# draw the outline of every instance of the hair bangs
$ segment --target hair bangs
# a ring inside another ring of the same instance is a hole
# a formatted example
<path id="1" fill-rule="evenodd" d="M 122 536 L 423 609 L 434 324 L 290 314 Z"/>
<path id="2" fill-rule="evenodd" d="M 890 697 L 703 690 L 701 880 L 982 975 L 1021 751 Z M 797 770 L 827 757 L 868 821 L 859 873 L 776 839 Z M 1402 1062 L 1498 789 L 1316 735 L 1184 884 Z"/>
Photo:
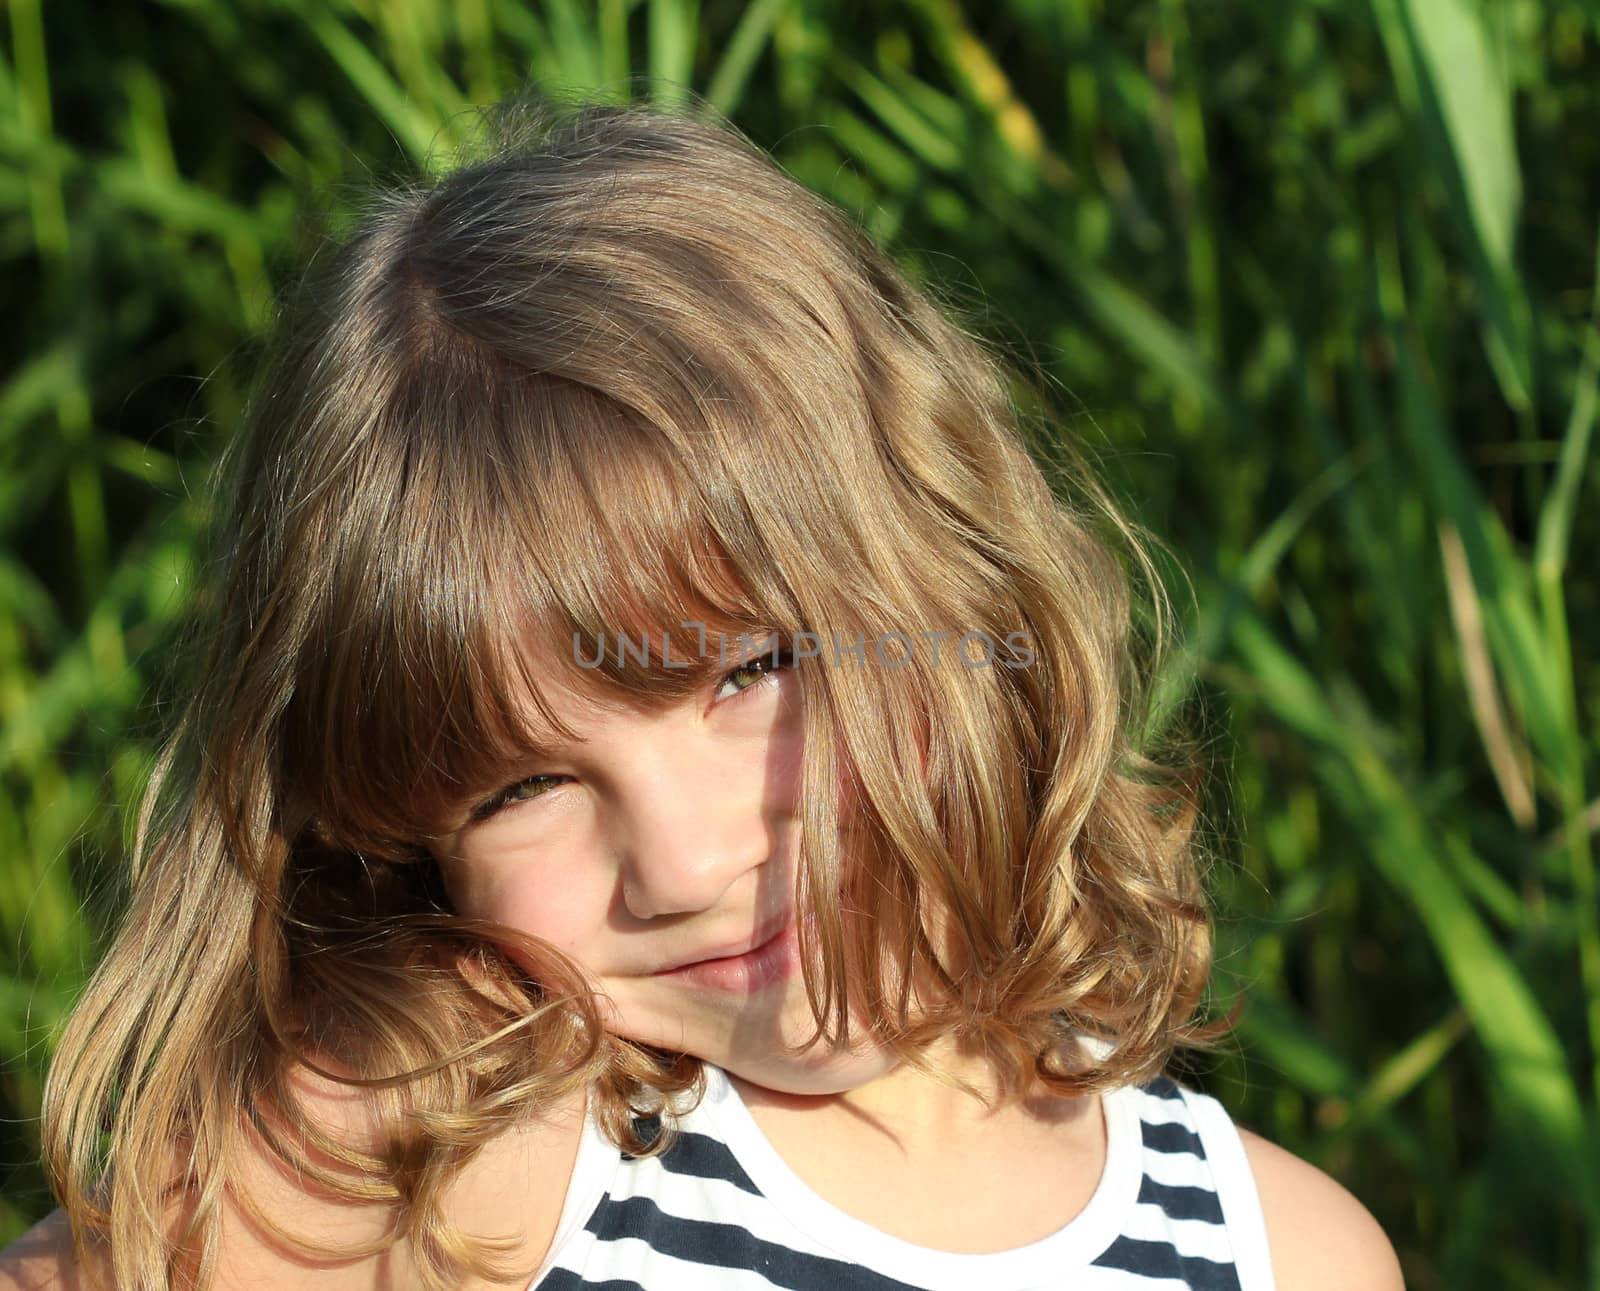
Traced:
<path id="1" fill-rule="evenodd" d="M 541 431 L 516 442 L 538 444 L 542 477 L 537 490 L 522 486 L 523 470 L 508 472 L 502 510 L 511 527 L 504 549 L 518 554 L 490 576 L 526 657 L 557 666 L 561 683 L 602 700 L 653 708 L 683 698 L 729 653 L 716 642 L 739 633 L 755 639 L 786 625 L 793 612 L 725 538 L 731 527 L 673 432 L 650 424 L 638 413 L 600 391 L 572 382 L 541 379 L 525 385 L 523 415 Z"/>
<path id="2" fill-rule="evenodd" d="M 604 392 L 548 374 L 479 368 L 477 376 L 504 385 L 493 397 L 390 412 L 415 426 L 388 540 L 364 552 L 363 570 L 384 570 L 382 596 L 339 596 L 347 614 L 340 633 L 367 666 L 322 686 L 322 757 L 302 759 L 301 789 L 316 783 L 318 831 L 325 839 L 379 855 L 415 854 L 414 840 L 435 838 L 460 823 L 476 798 L 497 788 L 555 743 L 575 738 L 545 697 L 552 683 L 597 707 L 657 711 L 704 686 L 712 675 L 756 656 L 771 633 L 793 631 L 792 613 L 766 579 L 741 567 L 722 537 L 737 525 L 738 507 L 717 509 L 671 437 Z M 391 751 L 383 760 L 353 754 L 376 746 Z M 481 416 L 469 425 L 460 409 L 474 406 Z M 474 440 L 486 451 L 459 451 Z M 349 606 L 367 607 L 352 622 Z"/>

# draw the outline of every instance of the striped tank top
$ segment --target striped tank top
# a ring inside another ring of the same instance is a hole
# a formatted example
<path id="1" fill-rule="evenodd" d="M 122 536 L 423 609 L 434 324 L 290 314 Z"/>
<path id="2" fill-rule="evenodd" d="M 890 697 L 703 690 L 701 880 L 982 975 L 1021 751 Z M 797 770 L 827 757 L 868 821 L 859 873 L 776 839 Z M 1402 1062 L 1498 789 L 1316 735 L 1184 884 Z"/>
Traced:
<path id="1" fill-rule="evenodd" d="M 953 1253 L 925 1247 L 885 1234 L 828 1203 L 785 1165 L 722 1070 L 706 1062 L 707 1092 L 699 1105 L 679 1119 L 683 1135 L 663 1156 L 641 1159 L 619 1151 L 588 1114 L 554 1243 L 530 1291 L 1069 1291 L 1274 1291 L 1264 1221 L 1252 1175 L 1235 1125 L 1219 1102 L 1163 1076 L 1102 1095 L 1108 1149 L 1100 1183 L 1084 1209 L 1056 1233 L 1022 1247 L 991 1253 Z"/>

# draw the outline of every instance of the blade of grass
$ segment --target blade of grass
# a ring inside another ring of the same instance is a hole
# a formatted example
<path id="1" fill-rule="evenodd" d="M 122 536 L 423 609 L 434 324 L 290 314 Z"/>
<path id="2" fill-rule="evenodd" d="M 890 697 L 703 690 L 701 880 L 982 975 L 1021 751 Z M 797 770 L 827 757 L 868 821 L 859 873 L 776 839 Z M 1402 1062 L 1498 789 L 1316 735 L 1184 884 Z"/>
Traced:
<path id="1" fill-rule="evenodd" d="M 635 0 L 600 0 L 597 21 L 598 47 L 602 79 L 600 91 L 614 101 L 627 103 L 632 93 L 628 81 L 632 65 L 627 18 Z"/>
<path id="2" fill-rule="evenodd" d="M 1504 396 L 1513 409 L 1526 412 L 1532 405 L 1531 315 L 1514 267 L 1514 246 L 1521 195 L 1520 171 L 1515 148 L 1509 87 L 1490 49 L 1479 12 L 1466 0 L 1371 0 L 1403 104 L 1420 123 L 1436 168 L 1472 237 L 1473 270 L 1483 311 L 1483 344 Z"/>
<path id="3" fill-rule="evenodd" d="M 927 166 L 946 174 L 958 171 L 968 154 L 969 143 L 958 107 L 946 98 L 942 121 L 931 119 L 908 98 L 856 60 L 841 57 L 835 63 L 835 70 L 861 100 L 906 147 Z"/>
<path id="4" fill-rule="evenodd" d="M 0 549 L 0 611 L 15 623 L 27 626 L 32 632 L 37 645 L 47 651 L 53 651 L 66 632 L 54 598 L 45 586 L 28 567 L 10 553 Z"/>
<path id="5" fill-rule="evenodd" d="M 647 50 L 649 72 L 652 80 L 651 91 L 656 100 L 665 104 L 681 103 L 693 80 L 693 65 L 698 27 L 698 0 L 649 0 Z"/>
<path id="6" fill-rule="evenodd" d="M 738 108 L 757 62 L 769 43 L 774 27 L 791 0 L 752 0 L 747 3 L 718 63 L 708 80 L 705 97 L 720 113 L 731 114 Z"/>
<path id="7" fill-rule="evenodd" d="M 1343 1137 L 1360 1129 L 1401 1100 L 1438 1069 L 1459 1040 L 1471 1031 L 1471 1021 L 1463 1008 L 1454 1005 L 1442 1019 L 1415 1037 L 1403 1048 L 1389 1057 L 1371 1077 L 1356 1098 L 1346 1105 L 1339 1120 L 1330 1127 L 1336 1137 Z"/>
<path id="8" fill-rule="evenodd" d="M 40 0 L 13 0 L 8 7 L 11 20 L 12 52 L 16 73 L 21 131 L 45 141 L 53 138 L 53 127 L 49 68 Z M 59 169 L 48 165 L 29 170 L 33 241 L 42 258 L 54 261 L 65 255 L 69 247 L 69 227 Z"/>
<path id="9" fill-rule="evenodd" d="M 916 0 L 915 7 L 935 53 L 971 103 L 979 107 L 992 123 L 995 135 L 1018 163 L 1009 173 L 1020 182 L 1020 191 L 1034 191 L 1041 183 L 1059 190 L 1072 180 L 1071 168 L 1051 149 L 1037 117 L 1015 90 L 999 59 L 984 45 L 954 0 Z"/>
<path id="10" fill-rule="evenodd" d="M 461 128 L 455 117 L 467 106 L 464 97 L 440 59 L 447 29 L 453 25 L 448 8 L 442 4 L 413 0 L 403 7 L 388 5 L 378 6 L 375 11 L 379 43 L 388 65 L 397 70 L 401 86 L 411 101 L 428 106 L 428 116 L 452 130 Z"/>
<path id="11" fill-rule="evenodd" d="M 412 160 L 420 165 L 428 164 L 439 123 L 411 101 L 389 70 L 372 50 L 343 24 L 331 8 L 320 5 L 308 5 L 300 9 L 300 15 L 334 64 L 392 132 L 396 140 Z"/>
<path id="12" fill-rule="evenodd" d="M 268 239 L 269 227 L 262 216 L 181 177 L 163 175 L 132 157 L 112 157 L 94 162 L 88 169 L 101 191 L 119 207 L 144 214 L 160 222 L 163 227 L 177 231 L 203 234 L 221 239 L 239 238 L 260 242 Z"/>
<path id="13" fill-rule="evenodd" d="M 1483 628 L 1481 608 L 1458 532 L 1447 520 L 1439 525 L 1439 543 L 1446 587 L 1464 671 L 1470 708 L 1497 783 L 1513 819 L 1522 829 L 1534 828 L 1537 818 L 1531 783 L 1530 759 L 1524 741 L 1514 736 L 1505 717 Z"/>
<path id="14" fill-rule="evenodd" d="M 607 78 L 609 70 L 604 63 L 595 26 L 573 0 L 550 0 L 543 7 L 547 25 L 542 32 L 542 56 L 539 61 L 542 80 L 587 88 L 598 88 Z"/>

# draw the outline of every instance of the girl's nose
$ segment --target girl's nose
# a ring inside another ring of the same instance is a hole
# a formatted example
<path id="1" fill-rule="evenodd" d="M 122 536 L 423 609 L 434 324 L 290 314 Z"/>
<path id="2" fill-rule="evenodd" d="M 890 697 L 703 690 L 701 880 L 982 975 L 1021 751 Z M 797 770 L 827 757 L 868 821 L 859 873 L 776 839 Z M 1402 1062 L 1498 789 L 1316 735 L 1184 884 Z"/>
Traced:
<path id="1" fill-rule="evenodd" d="M 710 910 L 724 903 L 727 892 L 741 877 L 770 858 L 772 843 L 757 790 L 747 797 L 730 783 L 709 783 L 703 772 L 685 771 L 677 776 L 658 777 L 637 797 L 630 832 L 619 858 L 624 902 L 631 914 L 640 919 Z"/>

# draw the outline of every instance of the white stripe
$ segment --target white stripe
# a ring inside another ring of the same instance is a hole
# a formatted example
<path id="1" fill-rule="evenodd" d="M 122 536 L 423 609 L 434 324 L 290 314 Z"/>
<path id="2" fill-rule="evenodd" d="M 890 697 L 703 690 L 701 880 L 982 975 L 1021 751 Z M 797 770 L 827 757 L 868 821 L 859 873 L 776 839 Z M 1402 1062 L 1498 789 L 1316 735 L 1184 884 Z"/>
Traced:
<path id="1" fill-rule="evenodd" d="M 1210 1096 L 1187 1090 L 1185 1096 L 1193 1111 L 1195 1123 L 1212 1166 L 1226 1224 L 1232 1236 L 1234 1257 L 1242 1291 L 1276 1291 L 1262 1205 L 1237 1127 L 1220 1102 Z"/>
<path id="2" fill-rule="evenodd" d="M 773 1283 L 761 1273 L 751 1270 L 714 1267 L 668 1255 L 654 1249 L 641 1239 L 629 1237 L 601 1242 L 585 1232 L 586 1242 L 574 1242 L 558 1263 L 558 1267 L 577 1273 L 587 1282 L 602 1282 L 614 1279 L 635 1281 L 647 1291 L 706 1291 L 710 1287 L 722 1291 L 772 1291 Z"/>
<path id="3" fill-rule="evenodd" d="M 1142 1153 L 1142 1162 L 1145 1172 L 1154 1182 L 1170 1186 L 1185 1186 L 1196 1187 L 1211 1191 L 1215 1190 L 1206 1161 L 1192 1153 L 1170 1153 L 1147 1149 Z"/>
<path id="4" fill-rule="evenodd" d="M 1224 1225 L 1203 1220 L 1170 1218 L 1156 1203 L 1141 1203 L 1135 1207 L 1123 1231 L 1126 1236 L 1139 1240 L 1172 1244 L 1181 1255 L 1205 1258 L 1221 1264 L 1232 1260 L 1230 1239 Z"/>
<path id="5" fill-rule="evenodd" d="M 1180 1099 L 1166 1099 L 1138 1090 L 1136 1108 L 1141 1119 L 1152 1124 L 1179 1124 L 1187 1128 L 1193 1128 L 1186 1104 Z"/>
<path id="6" fill-rule="evenodd" d="M 741 1227 L 758 1239 L 801 1252 L 837 1258 L 833 1251 L 814 1240 L 788 1220 L 768 1199 L 750 1193 L 728 1181 L 681 1174 L 666 1170 L 655 1156 L 626 1163 L 627 1169 L 619 1170 L 610 1190 L 614 1201 L 636 1196 L 650 1198 L 664 1214 L 678 1219 L 726 1223 Z"/>

